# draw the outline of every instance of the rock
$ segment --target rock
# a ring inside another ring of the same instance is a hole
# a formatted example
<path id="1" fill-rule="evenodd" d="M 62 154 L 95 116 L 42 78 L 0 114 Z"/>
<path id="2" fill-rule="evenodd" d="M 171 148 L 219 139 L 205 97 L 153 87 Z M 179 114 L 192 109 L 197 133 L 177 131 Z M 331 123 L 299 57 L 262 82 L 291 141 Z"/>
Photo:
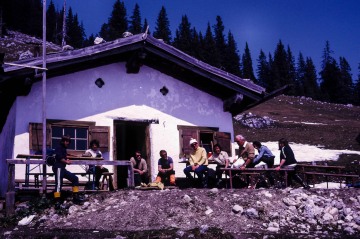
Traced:
<path id="1" fill-rule="evenodd" d="M 209 215 L 214 212 L 213 211 L 211 208 L 207 207 L 207 210 L 205 212 L 206 215 Z"/>
<path id="2" fill-rule="evenodd" d="M 200 228 L 200 233 L 203 234 L 207 232 L 209 228 L 209 226 L 207 225 L 201 225 Z"/>
<path id="3" fill-rule="evenodd" d="M 355 232 L 353 228 L 349 227 L 345 227 L 344 230 L 344 231 L 346 234 L 351 235 L 355 234 Z"/>
<path id="4" fill-rule="evenodd" d="M 245 213 L 248 217 L 253 218 L 258 218 L 259 216 L 258 212 L 257 210 L 253 208 L 250 208 L 246 210 Z"/>
<path id="5" fill-rule="evenodd" d="M 242 206 L 241 208 L 241 206 L 237 204 L 233 206 L 232 211 L 237 214 L 237 213 L 241 213 L 239 214 L 243 213 L 244 210 Z"/>
<path id="6" fill-rule="evenodd" d="M 271 232 L 278 232 L 279 230 L 279 228 L 275 227 L 268 227 L 267 230 Z"/>
<path id="7" fill-rule="evenodd" d="M 334 217 L 329 213 L 325 213 L 322 218 L 323 218 L 324 221 L 329 221 L 333 220 Z"/>
<path id="8" fill-rule="evenodd" d="M 18 222 L 18 225 L 21 226 L 29 225 L 32 221 L 34 219 L 35 215 L 31 215 L 29 216 L 24 218 Z"/>
<path id="9" fill-rule="evenodd" d="M 285 205 L 288 206 L 295 206 L 299 204 L 297 203 L 292 199 L 288 198 L 287 198 L 283 198 L 283 200 L 282 200 Z"/>
<path id="10" fill-rule="evenodd" d="M 342 202 L 336 202 L 334 206 L 338 209 L 339 209 L 339 210 L 343 208 L 343 206 L 344 206 Z"/>
<path id="11" fill-rule="evenodd" d="M 191 196 L 188 196 L 186 193 L 183 197 L 183 199 L 185 202 L 189 203 L 193 200 L 189 197 Z"/>
<path id="12" fill-rule="evenodd" d="M 72 214 L 76 212 L 77 210 L 78 212 L 78 207 L 74 205 L 72 206 L 68 209 L 69 214 Z"/>

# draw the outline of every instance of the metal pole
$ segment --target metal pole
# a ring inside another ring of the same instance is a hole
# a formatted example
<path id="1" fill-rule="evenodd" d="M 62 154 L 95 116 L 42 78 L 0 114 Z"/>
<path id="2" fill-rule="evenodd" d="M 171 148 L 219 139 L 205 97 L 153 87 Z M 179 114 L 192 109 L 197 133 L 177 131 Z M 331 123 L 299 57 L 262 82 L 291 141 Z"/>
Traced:
<path id="1" fill-rule="evenodd" d="M 45 162 L 46 158 L 46 141 L 47 143 L 46 136 L 46 128 L 47 130 L 46 123 L 46 70 L 44 70 L 42 74 L 43 78 L 42 79 L 42 127 L 43 125 L 42 132 L 43 136 L 42 149 L 42 157 Z M 43 0 L 43 42 L 42 46 L 43 50 L 42 54 L 43 62 L 43 68 L 46 69 L 46 0 Z M 43 177 L 42 184 L 43 192 L 47 193 L 46 192 L 46 163 L 44 163 L 43 166 Z"/>

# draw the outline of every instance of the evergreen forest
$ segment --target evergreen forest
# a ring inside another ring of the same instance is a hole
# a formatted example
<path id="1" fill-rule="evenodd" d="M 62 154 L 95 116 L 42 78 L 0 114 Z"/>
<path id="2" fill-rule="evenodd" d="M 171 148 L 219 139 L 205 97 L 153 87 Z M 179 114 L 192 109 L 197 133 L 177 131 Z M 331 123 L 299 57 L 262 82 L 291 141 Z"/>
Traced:
<path id="1" fill-rule="evenodd" d="M 291 48 L 280 40 L 274 48 L 274 52 L 259 52 L 254 64 L 250 49 L 250 43 L 246 43 L 241 55 L 231 30 L 226 32 L 221 16 L 217 16 L 213 26 L 208 22 L 205 32 L 197 31 L 188 19 L 187 14 L 183 14 L 180 23 L 176 29 L 175 34 L 171 32 L 169 19 L 164 6 L 159 10 L 154 29 L 147 29 L 148 24 L 146 18 L 142 18 L 140 7 L 136 2 L 133 9 L 127 10 L 123 1 L 114 0 L 113 8 L 107 22 L 102 24 L 97 35 L 86 36 L 83 24 L 76 13 L 72 11 L 71 6 L 66 12 L 62 9 L 56 9 L 52 0 L 47 6 L 46 17 L 47 41 L 60 45 L 68 44 L 76 49 L 92 45 L 96 36 L 102 37 L 106 42 L 122 37 L 123 32 L 131 32 L 132 34 L 147 33 L 204 62 L 245 79 L 249 79 L 266 88 L 267 92 L 271 92 L 285 85 L 291 85 L 286 95 L 311 97 L 312 99 L 334 103 L 360 105 L 360 62 L 357 71 L 359 75 L 352 77 L 350 65 L 344 56 L 335 60 L 329 41 L 326 41 L 322 52 L 322 59 L 320 72 L 316 71 L 315 65 L 311 57 L 305 56 L 300 52 L 297 56 L 293 55 Z M 42 0 L 2 0 L 0 7 L 0 25 L 2 29 L 2 34 L 6 34 L 6 29 L 18 31 L 36 37 L 42 38 Z"/>

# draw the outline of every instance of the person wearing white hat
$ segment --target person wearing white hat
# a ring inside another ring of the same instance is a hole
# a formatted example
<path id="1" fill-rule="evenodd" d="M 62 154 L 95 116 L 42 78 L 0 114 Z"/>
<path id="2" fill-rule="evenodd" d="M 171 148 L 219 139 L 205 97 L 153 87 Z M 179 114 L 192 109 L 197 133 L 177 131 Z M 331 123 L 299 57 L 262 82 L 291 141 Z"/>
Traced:
<path id="1" fill-rule="evenodd" d="M 198 177 L 198 179 L 203 187 L 207 187 L 207 178 L 206 176 L 204 181 L 203 178 L 204 173 L 208 170 L 208 163 L 207 154 L 205 148 L 199 146 L 199 145 L 196 139 L 191 138 L 190 142 L 189 143 L 193 150 L 190 154 L 189 163 L 190 165 L 185 168 L 184 172 L 188 179 L 193 179 L 193 177 L 190 172 L 195 172 Z"/>

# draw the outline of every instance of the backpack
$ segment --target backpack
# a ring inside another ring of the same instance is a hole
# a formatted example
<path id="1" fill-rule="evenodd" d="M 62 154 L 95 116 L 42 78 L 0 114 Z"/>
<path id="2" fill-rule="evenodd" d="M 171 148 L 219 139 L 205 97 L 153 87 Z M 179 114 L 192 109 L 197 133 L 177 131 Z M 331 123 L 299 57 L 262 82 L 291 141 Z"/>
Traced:
<path id="1" fill-rule="evenodd" d="M 45 163 L 49 166 L 54 166 L 54 165 L 56 161 L 55 154 L 55 150 L 53 149 L 47 148 L 46 150 L 46 154 Z M 36 154 L 40 155 L 42 154 L 42 150 L 40 150 L 35 153 Z"/>

